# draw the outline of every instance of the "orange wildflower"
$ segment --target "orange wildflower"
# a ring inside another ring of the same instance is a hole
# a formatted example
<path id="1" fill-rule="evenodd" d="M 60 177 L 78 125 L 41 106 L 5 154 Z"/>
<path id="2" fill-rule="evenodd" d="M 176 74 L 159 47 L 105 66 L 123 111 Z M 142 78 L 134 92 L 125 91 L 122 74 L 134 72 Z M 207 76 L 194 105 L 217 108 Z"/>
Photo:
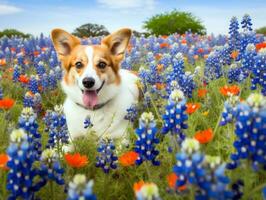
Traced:
<path id="1" fill-rule="evenodd" d="M 169 37 L 166 35 L 162 35 L 161 38 L 166 39 Z"/>
<path id="2" fill-rule="evenodd" d="M 204 59 L 207 59 L 208 58 L 208 54 L 205 54 L 204 57 Z"/>
<path id="3" fill-rule="evenodd" d="M 9 159 L 8 155 L 3 153 L 4 154 L 0 154 L 0 169 L 8 170 L 8 167 L 6 165 Z"/>
<path id="4" fill-rule="evenodd" d="M 167 43 L 161 43 L 160 46 L 160 48 L 169 48 L 170 45 Z"/>
<path id="5" fill-rule="evenodd" d="M 86 155 L 81 155 L 78 153 L 73 154 L 67 153 L 66 155 L 65 153 L 65 157 L 64 155 L 66 161 L 69 166 L 75 168 L 79 168 L 83 167 L 88 164 L 88 159 Z"/>
<path id="6" fill-rule="evenodd" d="M 39 55 L 40 54 L 39 51 L 34 51 L 33 53 L 35 57 Z"/>
<path id="7" fill-rule="evenodd" d="M 158 64 L 157 66 L 157 70 L 158 72 L 162 72 L 164 67 L 164 65 L 162 64 Z"/>
<path id="8" fill-rule="evenodd" d="M 130 166 L 134 165 L 136 160 L 137 160 L 138 156 L 138 152 L 137 154 L 135 151 L 129 151 L 120 156 L 118 160 L 119 160 L 119 162 L 121 165 L 127 167 L 125 166 Z"/>
<path id="9" fill-rule="evenodd" d="M 266 42 L 262 43 L 256 44 L 256 50 L 259 51 L 261 49 L 266 48 Z"/>
<path id="10" fill-rule="evenodd" d="M 187 44 L 187 42 L 184 38 L 181 42 L 183 44 Z"/>
<path id="11" fill-rule="evenodd" d="M 156 54 L 155 57 L 156 60 L 160 60 L 162 56 L 161 54 Z"/>
<path id="12" fill-rule="evenodd" d="M 157 83 L 155 84 L 156 88 L 156 89 L 161 90 L 165 88 L 165 84 L 163 83 Z"/>
<path id="13" fill-rule="evenodd" d="M 176 189 L 176 181 L 178 180 L 178 176 L 173 172 L 171 173 L 168 175 L 167 174 L 167 179 L 169 187 L 173 189 Z M 186 188 L 185 184 L 184 186 L 182 186 L 178 187 L 178 190 L 181 191 L 185 190 Z"/>
<path id="14" fill-rule="evenodd" d="M 6 60 L 4 59 L 0 59 L 0 66 L 5 66 L 6 64 Z"/>
<path id="15" fill-rule="evenodd" d="M 12 47 L 11 49 L 10 47 L 11 52 L 16 52 L 16 48 Z"/>
<path id="16" fill-rule="evenodd" d="M 28 84 L 29 82 L 29 78 L 25 75 L 20 75 L 18 80 L 22 83 Z"/>
<path id="17" fill-rule="evenodd" d="M 196 60 L 200 57 L 197 55 L 195 55 L 194 58 Z"/>
<path id="18" fill-rule="evenodd" d="M 142 179 L 141 181 L 134 183 L 133 188 L 136 194 L 139 190 L 140 190 L 145 183 Z"/>
<path id="19" fill-rule="evenodd" d="M 1 100 L 0 101 L 0 109 L 4 109 L 7 110 L 13 107 L 13 106 L 15 102 L 13 99 L 9 98 L 5 98 Z"/>
<path id="20" fill-rule="evenodd" d="M 192 114 L 193 113 L 201 107 L 200 103 L 187 103 L 186 106 L 187 107 L 186 111 L 188 114 Z"/>
<path id="21" fill-rule="evenodd" d="M 233 51 L 231 54 L 231 58 L 236 59 L 238 57 L 239 53 L 238 51 Z"/>
<path id="22" fill-rule="evenodd" d="M 208 91 L 206 90 L 208 89 L 203 88 L 202 89 L 198 89 L 198 97 L 203 98 L 205 97 Z"/>
<path id="23" fill-rule="evenodd" d="M 210 142 L 213 138 L 214 134 L 213 136 L 213 132 L 211 128 L 201 131 L 196 132 L 196 134 L 194 136 L 195 139 L 198 140 L 199 143 L 204 144 Z"/>
<path id="24" fill-rule="evenodd" d="M 236 95 L 238 95 L 240 91 L 240 88 L 236 85 L 228 86 L 226 85 L 220 88 L 220 93 L 225 96 Z"/>
<path id="25" fill-rule="evenodd" d="M 204 53 L 204 49 L 203 48 L 199 48 L 198 51 L 198 53 Z"/>

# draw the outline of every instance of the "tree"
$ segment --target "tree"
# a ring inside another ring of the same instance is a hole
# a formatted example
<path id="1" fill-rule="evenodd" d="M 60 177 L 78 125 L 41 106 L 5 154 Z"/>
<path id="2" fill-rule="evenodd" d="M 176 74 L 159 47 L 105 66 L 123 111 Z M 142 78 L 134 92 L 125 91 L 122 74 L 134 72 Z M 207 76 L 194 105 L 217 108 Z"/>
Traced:
<path id="1" fill-rule="evenodd" d="M 263 27 L 262 27 L 256 30 L 256 33 L 265 35 L 266 37 L 266 26 L 265 26 Z"/>
<path id="2" fill-rule="evenodd" d="M 204 26 L 200 20 L 191 13 L 187 12 L 182 12 L 175 10 L 173 10 L 173 11 L 155 15 L 151 17 L 151 18 L 144 22 L 144 28 L 148 30 L 151 34 L 160 35 L 169 35 L 175 33 L 184 34 L 185 32 L 190 30 L 190 31 L 194 33 L 205 34 L 206 30 Z"/>
<path id="3" fill-rule="evenodd" d="M 15 29 L 5 29 L 2 31 L 0 31 L 0 38 L 4 36 L 6 36 L 10 38 L 10 37 L 15 36 L 26 38 L 30 37 L 31 36 L 30 34 L 26 34 Z"/>
<path id="4" fill-rule="evenodd" d="M 89 24 L 85 24 L 79 27 L 74 30 L 73 35 L 77 35 L 76 36 L 81 38 L 86 37 L 90 37 L 101 36 L 108 35 L 109 33 L 105 26 L 96 24 L 88 23 Z"/>

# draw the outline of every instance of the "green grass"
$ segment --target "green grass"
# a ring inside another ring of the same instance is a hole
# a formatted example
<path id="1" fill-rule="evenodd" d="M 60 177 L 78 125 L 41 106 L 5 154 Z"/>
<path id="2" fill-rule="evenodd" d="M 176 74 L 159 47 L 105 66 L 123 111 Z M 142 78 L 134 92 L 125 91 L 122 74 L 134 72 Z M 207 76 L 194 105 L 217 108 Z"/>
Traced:
<path id="1" fill-rule="evenodd" d="M 99 200 L 123 200 L 134 199 L 134 193 L 132 187 L 135 182 L 142 180 L 155 183 L 158 185 L 162 199 L 168 200 L 175 199 L 192 199 L 186 192 L 184 195 L 171 194 L 166 190 L 167 186 L 166 176 L 172 171 L 172 168 L 176 163 L 174 154 L 168 153 L 167 148 L 171 142 L 171 138 L 167 135 L 158 146 L 160 153 L 158 157 L 162 164 L 157 167 L 153 166 L 149 163 L 145 163 L 140 166 L 125 167 L 119 166 L 117 170 L 113 170 L 108 174 L 104 174 L 101 169 L 95 167 L 96 147 L 97 139 L 91 135 L 74 142 L 76 152 L 87 155 L 89 159 L 89 163 L 86 167 L 79 169 L 73 169 L 67 166 L 62 158 L 61 162 L 65 169 L 65 173 L 64 177 L 67 183 L 72 179 L 74 174 L 79 173 L 85 174 L 88 178 L 94 180 L 94 191 Z M 187 136 L 193 136 L 196 131 L 212 128 L 215 132 L 214 139 L 209 143 L 201 146 L 202 152 L 211 155 L 221 156 L 222 160 L 228 162 L 230 154 L 234 151 L 233 142 L 235 138 L 234 131 L 234 125 L 230 124 L 223 127 L 218 126 L 225 99 L 219 92 L 219 88 L 228 82 L 224 77 L 210 82 L 211 83 L 207 86 L 208 92 L 206 99 L 198 99 L 196 89 L 192 98 L 187 101 L 192 102 L 200 102 L 202 106 L 199 110 L 189 116 L 188 123 L 189 128 L 185 132 Z M 5 78 L 2 82 L 5 96 L 16 99 L 16 105 L 9 111 L 0 111 L 0 153 L 5 152 L 8 145 L 8 140 L 10 132 L 16 127 L 18 118 L 23 107 L 22 102 L 26 89 L 19 86 L 19 84 L 15 84 Z M 266 178 L 266 174 L 256 173 L 244 164 L 236 170 L 227 172 L 232 181 L 242 178 L 245 182 L 244 193 L 244 199 L 262 199 L 261 193 L 259 189 L 261 184 L 265 183 Z M 54 183 L 52 187 L 48 184 L 36 195 L 45 200 L 57 200 L 65 198 L 64 187 L 55 185 Z M 57 90 L 42 94 L 44 110 L 52 109 L 57 104 L 62 104 L 64 99 L 64 93 L 59 89 Z M 153 96 L 154 107 L 146 109 L 156 114 L 158 111 L 160 115 L 163 114 L 165 102 Z M 5 184 L 7 172 L 0 170 L 0 199 L 6 199 L 8 194 L 5 188 Z M 124 152 L 133 148 L 135 137 L 133 129 L 130 132 L 131 137 L 130 146 L 127 150 L 125 147 L 120 147 L 121 142 L 116 140 L 117 154 L 120 155 Z M 252 92 L 249 89 L 250 82 L 249 78 L 244 84 L 240 85 L 242 90 L 240 97 L 244 99 Z M 39 131 L 42 133 L 43 147 L 45 147 L 48 135 L 44 131 L 44 126 L 41 116 L 38 120 L 39 126 Z M 210 112 L 206 117 L 202 113 L 206 111 Z M 187 65 L 187 69 L 193 70 L 192 66 Z M 157 119 L 159 128 L 161 125 L 160 119 Z M 204 66 L 201 61 L 199 65 Z M 196 80 L 199 86 L 199 81 Z"/>

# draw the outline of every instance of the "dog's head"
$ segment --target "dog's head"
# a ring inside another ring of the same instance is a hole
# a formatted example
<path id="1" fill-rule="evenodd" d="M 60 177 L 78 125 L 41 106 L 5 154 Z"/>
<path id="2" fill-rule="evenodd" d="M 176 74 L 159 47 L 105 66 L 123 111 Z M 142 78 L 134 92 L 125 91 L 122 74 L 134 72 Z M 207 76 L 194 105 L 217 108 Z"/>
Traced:
<path id="1" fill-rule="evenodd" d="M 96 105 L 110 99 L 115 92 L 116 86 L 120 84 L 120 77 L 118 72 L 131 36 L 131 29 L 121 29 L 109 35 L 103 39 L 100 45 L 82 45 L 79 39 L 65 31 L 60 29 L 54 29 L 51 34 L 51 36 L 56 52 L 64 70 L 63 87 L 68 96 L 77 103 L 83 104 L 86 107 L 91 109 Z"/>

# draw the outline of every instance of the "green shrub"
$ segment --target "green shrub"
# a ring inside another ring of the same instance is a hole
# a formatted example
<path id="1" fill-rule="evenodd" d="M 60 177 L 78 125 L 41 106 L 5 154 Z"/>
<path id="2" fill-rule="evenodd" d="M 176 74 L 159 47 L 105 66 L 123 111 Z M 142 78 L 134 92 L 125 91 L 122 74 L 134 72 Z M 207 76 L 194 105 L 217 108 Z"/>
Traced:
<path id="1" fill-rule="evenodd" d="M 86 37 L 94 37 L 99 36 L 108 35 L 109 33 L 105 26 L 96 24 L 88 23 L 89 24 L 85 24 L 79 27 L 74 30 L 73 35 L 74 35 L 81 38 Z"/>
<path id="2" fill-rule="evenodd" d="M 184 34 L 185 32 L 190 30 L 190 31 L 194 33 L 205 34 L 206 31 L 204 26 L 200 20 L 191 13 L 187 12 L 183 12 L 175 10 L 173 10 L 173 11 L 155 15 L 146 21 L 144 23 L 144 28 L 148 30 L 151 34 L 160 35 L 167 35 L 175 33 Z"/>
<path id="3" fill-rule="evenodd" d="M 265 35 L 266 37 L 266 26 L 265 26 L 263 27 L 262 27 L 256 30 L 256 33 Z"/>
<path id="4" fill-rule="evenodd" d="M 26 34 L 22 32 L 15 29 L 5 29 L 2 31 L 0 31 L 0 38 L 6 36 L 10 38 L 10 37 L 15 36 L 26 38 L 30 37 L 31 36 L 30 34 Z"/>

